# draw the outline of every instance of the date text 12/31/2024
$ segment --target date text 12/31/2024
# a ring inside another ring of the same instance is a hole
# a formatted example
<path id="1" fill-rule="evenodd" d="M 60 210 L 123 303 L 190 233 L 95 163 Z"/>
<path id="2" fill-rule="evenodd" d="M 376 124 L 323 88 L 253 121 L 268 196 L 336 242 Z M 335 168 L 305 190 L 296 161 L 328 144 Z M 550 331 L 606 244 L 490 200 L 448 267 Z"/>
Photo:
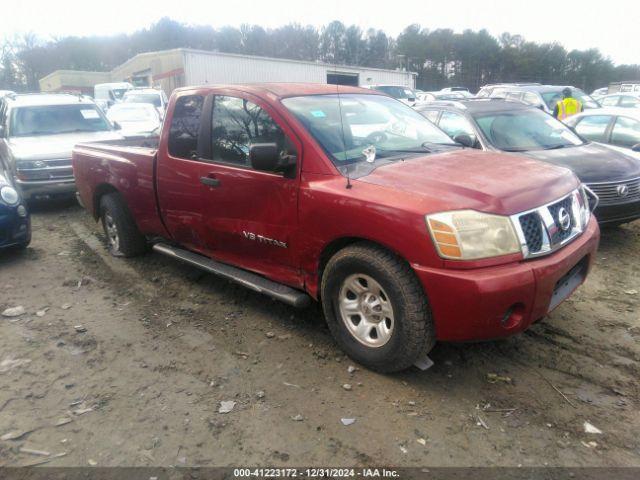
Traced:
<path id="1" fill-rule="evenodd" d="M 280 478 L 284 477 L 295 478 L 376 478 L 398 478 L 399 474 L 396 470 L 383 468 L 362 468 L 358 469 L 348 468 L 238 468 L 233 471 L 234 478 Z"/>

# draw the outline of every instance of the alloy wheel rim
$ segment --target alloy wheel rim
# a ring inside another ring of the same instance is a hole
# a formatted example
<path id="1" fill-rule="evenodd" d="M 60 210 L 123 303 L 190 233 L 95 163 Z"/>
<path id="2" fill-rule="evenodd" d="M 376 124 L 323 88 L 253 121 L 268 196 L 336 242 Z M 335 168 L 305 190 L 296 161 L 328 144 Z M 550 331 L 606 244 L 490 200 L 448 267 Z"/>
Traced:
<path id="1" fill-rule="evenodd" d="M 346 328 L 356 340 L 367 347 L 378 348 L 384 346 L 391 338 L 395 326 L 393 308 L 388 296 L 380 284 L 370 276 L 358 273 L 348 276 L 343 282 L 339 292 L 338 301 L 340 316 Z"/>

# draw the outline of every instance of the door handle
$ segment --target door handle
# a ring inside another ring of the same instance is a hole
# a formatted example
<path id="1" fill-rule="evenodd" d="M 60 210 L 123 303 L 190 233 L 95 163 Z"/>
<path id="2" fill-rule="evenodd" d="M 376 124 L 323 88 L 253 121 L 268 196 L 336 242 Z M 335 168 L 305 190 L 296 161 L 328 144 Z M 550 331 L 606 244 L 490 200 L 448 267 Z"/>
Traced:
<path id="1" fill-rule="evenodd" d="M 212 177 L 200 177 L 200 182 L 205 185 L 212 187 L 218 187 L 220 184 L 220 180 Z"/>

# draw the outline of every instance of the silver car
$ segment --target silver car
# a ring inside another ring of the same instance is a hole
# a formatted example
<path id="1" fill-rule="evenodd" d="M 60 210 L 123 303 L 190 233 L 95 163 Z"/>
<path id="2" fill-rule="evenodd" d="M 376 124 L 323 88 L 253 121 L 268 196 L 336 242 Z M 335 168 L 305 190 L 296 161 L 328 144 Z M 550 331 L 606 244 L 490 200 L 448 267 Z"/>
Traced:
<path id="1" fill-rule="evenodd" d="M 611 147 L 640 159 L 640 108 L 606 107 L 596 110 L 588 110 L 567 119 L 565 123 L 582 136 L 592 141 L 606 144 Z"/>
<path id="2" fill-rule="evenodd" d="M 76 143 L 106 140 L 117 140 L 123 138 L 114 128 L 94 102 L 87 98 L 70 94 L 11 94 L 4 97 L 0 106 L 0 158 L 14 177 L 16 186 L 21 190 L 25 199 L 64 194 L 73 194 L 76 190 L 71 161 L 71 152 Z"/>
<path id="3" fill-rule="evenodd" d="M 605 95 L 599 98 L 598 101 L 603 107 L 611 107 L 634 108 L 640 108 L 640 92 L 636 92 L 622 93 L 617 93 Z"/>

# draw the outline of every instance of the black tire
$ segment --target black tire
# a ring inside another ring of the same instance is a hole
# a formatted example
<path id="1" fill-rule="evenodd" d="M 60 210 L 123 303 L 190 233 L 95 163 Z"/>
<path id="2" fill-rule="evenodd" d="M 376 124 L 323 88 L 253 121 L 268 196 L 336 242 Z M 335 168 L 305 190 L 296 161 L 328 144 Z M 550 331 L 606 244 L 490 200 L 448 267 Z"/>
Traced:
<path id="1" fill-rule="evenodd" d="M 323 273 L 321 283 L 321 293 L 323 310 L 329 327 L 338 344 L 352 359 L 373 370 L 386 373 L 400 371 L 408 368 L 431 350 L 435 344 L 435 331 L 431 313 L 425 293 L 415 273 L 406 262 L 388 250 L 367 242 L 361 242 L 349 246 L 338 252 L 328 261 Z M 366 345 L 350 332 L 340 311 L 339 300 L 345 281 L 357 274 L 370 277 L 378 283 L 391 305 L 393 312 L 393 327 L 385 344 L 373 347 Z"/>
<path id="2" fill-rule="evenodd" d="M 114 192 L 101 197 L 100 202 L 100 218 L 107 241 L 109 251 L 113 256 L 133 257 L 144 253 L 147 249 L 147 242 L 144 236 L 139 231 L 131 213 L 122 196 L 118 193 Z"/>

